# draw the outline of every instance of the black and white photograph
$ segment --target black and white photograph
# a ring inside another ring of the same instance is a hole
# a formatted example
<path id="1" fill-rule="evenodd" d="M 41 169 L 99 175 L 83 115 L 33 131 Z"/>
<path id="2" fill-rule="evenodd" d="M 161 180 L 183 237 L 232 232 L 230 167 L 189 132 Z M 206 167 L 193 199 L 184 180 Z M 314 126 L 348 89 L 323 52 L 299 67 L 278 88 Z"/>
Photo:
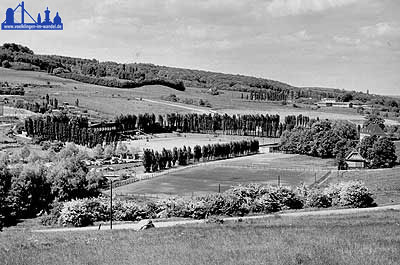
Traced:
<path id="1" fill-rule="evenodd" d="M 400 0 L 21 0 L 1 0 L 0 8 L 0 265 L 377 265 L 400 265 Z"/>

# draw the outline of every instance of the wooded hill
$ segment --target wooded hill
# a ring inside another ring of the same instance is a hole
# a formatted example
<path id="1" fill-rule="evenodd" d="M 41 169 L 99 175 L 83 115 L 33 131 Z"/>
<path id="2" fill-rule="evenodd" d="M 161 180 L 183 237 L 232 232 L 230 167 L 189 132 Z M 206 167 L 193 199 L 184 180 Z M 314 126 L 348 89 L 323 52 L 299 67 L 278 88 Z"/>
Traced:
<path id="1" fill-rule="evenodd" d="M 356 100 L 365 103 L 377 104 L 391 108 L 399 108 L 400 100 L 394 98 L 353 91 L 348 91 L 337 89 L 302 87 L 295 87 L 278 81 L 241 75 L 218 73 L 206 71 L 177 68 L 140 63 L 122 64 L 114 62 L 100 62 L 95 59 L 88 59 L 76 58 L 54 55 L 37 55 L 27 47 L 13 43 L 0 46 L 0 62 L 3 67 L 13 67 L 13 64 L 23 64 L 26 71 L 26 64 L 31 65 L 32 70 L 37 69 L 66 78 L 93 84 L 113 87 L 130 88 L 157 84 L 167 86 L 179 90 L 185 90 L 185 87 L 193 87 L 210 89 L 239 91 L 244 92 L 259 92 L 276 94 L 280 95 L 277 100 L 281 98 L 296 100 L 302 98 L 312 98 L 316 99 L 327 98 L 334 98 L 340 101 Z"/>

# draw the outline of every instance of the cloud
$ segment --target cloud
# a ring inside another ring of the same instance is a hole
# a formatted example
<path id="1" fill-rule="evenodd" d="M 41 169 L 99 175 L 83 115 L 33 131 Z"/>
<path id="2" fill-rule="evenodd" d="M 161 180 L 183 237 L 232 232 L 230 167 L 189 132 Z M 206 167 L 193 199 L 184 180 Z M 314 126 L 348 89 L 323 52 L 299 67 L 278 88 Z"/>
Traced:
<path id="1" fill-rule="evenodd" d="M 327 9 L 339 7 L 351 4 L 356 2 L 359 0 L 273 0 L 267 4 L 267 10 L 271 15 L 276 16 L 281 16 L 296 15 L 308 13 L 317 12 L 323 11 Z"/>
<path id="2" fill-rule="evenodd" d="M 334 36 L 333 39 L 336 43 L 346 45 L 352 46 L 356 46 L 360 44 L 361 42 L 361 40 L 357 38 L 353 38 L 342 36 Z"/>
<path id="3" fill-rule="evenodd" d="M 400 27 L 396 25 L 385 22 L 381 22 L 383 23 L 378 23 L 375 25 L 362 27 L 360 30 L 361 34 L 369 38 L 375 38 L 385 36 L 396 36 L 400 35 Z"/>
<path id="4" fill-rule="evenodd" d="M 295 33 L 283 36 L 281 39 L 282 40 L 286 42 L 301 42 L 308 41 L 312 39 L 312 36 L 305 30 L 300 30 L 302 31 L 295 32 Z"/>

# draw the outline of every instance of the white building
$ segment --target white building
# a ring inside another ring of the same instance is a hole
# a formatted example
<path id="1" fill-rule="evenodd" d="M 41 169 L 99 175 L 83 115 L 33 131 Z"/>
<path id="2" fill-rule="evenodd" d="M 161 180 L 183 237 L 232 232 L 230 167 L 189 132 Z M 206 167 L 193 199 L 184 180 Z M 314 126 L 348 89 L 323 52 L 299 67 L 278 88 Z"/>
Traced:
<path id="1" fill-rule="evenodd" d="M 336 107 L 347 108 L 351 108 L 353 107 L 353 103 L 349 102 L 336 102 L 336 100 L 332 99 L 323 99 L 315 104 L 320 107 Z"/>

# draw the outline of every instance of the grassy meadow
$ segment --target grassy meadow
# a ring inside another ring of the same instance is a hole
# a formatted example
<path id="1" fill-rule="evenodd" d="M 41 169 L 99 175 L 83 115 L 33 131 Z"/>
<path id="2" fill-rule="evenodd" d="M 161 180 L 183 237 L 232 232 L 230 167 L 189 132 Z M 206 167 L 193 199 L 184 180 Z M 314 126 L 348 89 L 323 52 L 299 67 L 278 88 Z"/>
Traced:
<path id="1" fill-rule="evenodd" d="M 246 220 L 242 222 L 228 222 L 224 224 L 204 224 L 170 227 L 137 232 L 129 230 L 43 233 L 34 233 L 27 227 L 10 228 L 0 234 L 0 259 L 4 265 L 69 264 L 142 264 L 171 264 L 221 264 L 280 264 L 293 265 L 297 264 L 320 265 L 334 264 L 347 265 L 374 265 L 378 264 L 397 265 L 400 258 L 400 211 L 386 211 L 342 216 L 274 217 L 258 220 Z"/>

